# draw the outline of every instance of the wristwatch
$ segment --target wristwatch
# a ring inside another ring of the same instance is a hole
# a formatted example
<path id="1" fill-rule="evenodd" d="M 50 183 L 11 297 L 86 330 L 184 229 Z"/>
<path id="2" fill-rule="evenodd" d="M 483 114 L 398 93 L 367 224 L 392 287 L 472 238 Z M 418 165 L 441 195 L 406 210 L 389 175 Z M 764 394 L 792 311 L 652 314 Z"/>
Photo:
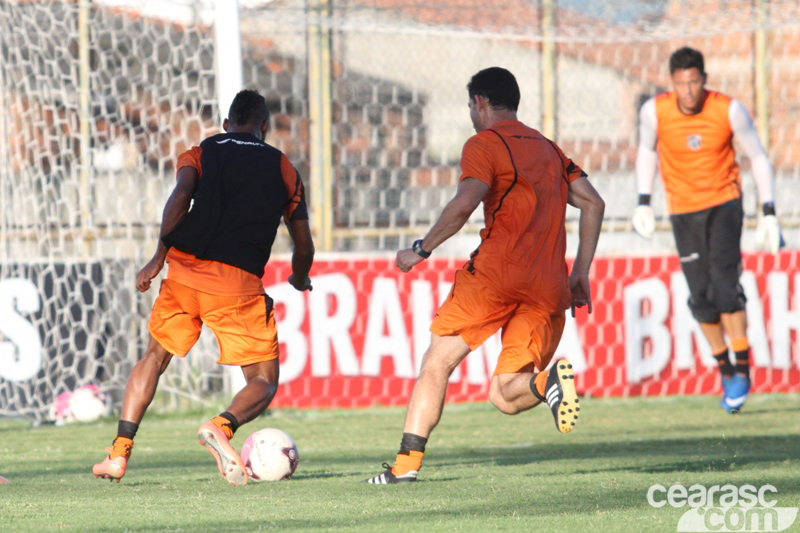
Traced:
<path id="1" fill-rule="evenodd" d="M 432 252 L 425 251 L 422 247 L 422 239 L 417 239 L 412 245 L 412 250 L 417 254 L 425 259 L 429 258 Z"/>

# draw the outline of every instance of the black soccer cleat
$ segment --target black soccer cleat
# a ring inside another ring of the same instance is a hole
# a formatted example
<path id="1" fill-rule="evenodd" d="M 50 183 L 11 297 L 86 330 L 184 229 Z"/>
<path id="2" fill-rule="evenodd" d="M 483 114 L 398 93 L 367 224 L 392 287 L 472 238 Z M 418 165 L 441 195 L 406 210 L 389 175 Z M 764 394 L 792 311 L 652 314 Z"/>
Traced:
<path id="1" fill-rule="evenodd" d="M 549 372 L 545 387 L 545 395 L 543 399 L 549 406 L 554 417 L 557 429 L 562 433 L 570 433 L 574 428 L 579 416 L 580 406 L 575 387 L 573 367 L 569 360 L 563 359 L 556 362 Z"/>
<path id="2" fill-rule="evenodd" d="M 383 463 L 382 466 L 386 469 L 383 473 L 363 481 L 370 484 L 393 484 L 409 482 L 414 482 L 417 480 L 418 470 L 411 470 L 401 476 L 397 476 L 392 473 L 392 467 L 387 463 Z"/>

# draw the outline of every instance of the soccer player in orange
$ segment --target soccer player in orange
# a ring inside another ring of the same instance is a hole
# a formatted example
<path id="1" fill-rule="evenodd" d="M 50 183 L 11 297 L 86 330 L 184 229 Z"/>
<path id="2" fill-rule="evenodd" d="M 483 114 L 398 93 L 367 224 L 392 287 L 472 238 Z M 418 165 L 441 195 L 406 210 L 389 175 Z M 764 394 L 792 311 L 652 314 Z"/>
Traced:
<path id="1" fill-rule="evenodd" d="M 749 392 L 749 345 L 746 335 L 745 295 L 739 281 L 742 266 L 740 244 L 743 222 L 741 177 L 734 153 L 733 140 L 737 141 L 750 160 L 762 207 L 762 213 L 756 239 L 774 253 L 778 252 L 783 242 L 774 204 L 773 171 L 748 112 L 738 100 L 705 88 L 707 78 L 702 53 L 685 46 L 673 53 L 669 63 L 673 91 L 648 100 L 640 109 L 640 138 L 636 164 L 639 205 L 634 212 L 632 220 L 634 228 L 639 235 L 649 239 L 656 227 L 650 201 L 656 169 L 660 167 L 671 222 L 682 269 L 690 290 L 689 306 L 711 348 L 721 373 L 724 392 L 720 404 L 727 413 L 734 414 L 742 408 Z M 728 336 L 737 363 L 732 366 L 724 335 Z"/>
<path id="2" fill-rule="evenodd" d="M 515 77 L 505 69 L 494 67 L 477 72 L 468 84 L 470 118 L 477 133 L 464 144 L 461 160 L 462 173 L 455 197 L 448 203 L 427 235 L 396 255 L 396 266 L 405 273 L 429 256 L 431 252 L 460 229 L 480 203 L 484 203 L 485 227 L 481 232 L 481 243 L 461 270 L 457 270 L 452 290 L 431 324 L 432 339 L 409 402 L 400 449 L 393 466 L 366 481 L 375 485 L 416 481 L 430 433 L 440 420 L 449 376 L 461 361 L 501 327 L 503 347 L 490 384 L 489 399 L 501 412 L 514 415 L 547 401 L 560 433 L 572 431 L 580 411 L 571 364 L 566 360 L 557 361 L 552 369 L 546 371 L 561 337 L 568 307 L 592 306 L 588 275 L 602 224 L 604 203 L 583 172 L 549 139 L 516 119 L 520 93 Z M 580 242 L 571 274 L 565 259 L 566 241 L 565 218 L 567 202 L 581 210 L 579 228 Z"/>
<path id="3" fill-rule="evenodd" d="M 174 355 L 184 358 L 197 340 L 204 323 L 215 333 L 220 349 L 219 364 L 241 366 L 246 382 L 225 412 L 200 426 L 197 436 L 215 458 L 221 475 L 233 485 L 245 485 L 249 479 L 241 459 L 229 442 L 238 427 L 264 412 L 277 391 L 279 372 L 279 351 L 272 299 L 264 292 L 262 277 L 281 218 L 286 222 L 294 247 L 289 283 L 299 291 L 311 290 L 309 275 L 314 253 L 303 185 L 298 173 L 282 152 L 264 142 L 268 128 L 269 114 L 265 99 L 255 91 L 239 91 L 222 126 L 226 133 L 214 135 L 178 157 L 177 184 L 165 206 L 156 254 L 138 274 L 136 288 L 145 293 L 166 262 L 170 265 L 153 308 L 149 323 L 150 339 L 146 353 L 133 369 L 127 383 L 117 437 L 107 451 L 109 455 L 92 469 L 95 476 L 118 481 L 124 476 L 138 427 L 156 391 L 158 381 Z"/>

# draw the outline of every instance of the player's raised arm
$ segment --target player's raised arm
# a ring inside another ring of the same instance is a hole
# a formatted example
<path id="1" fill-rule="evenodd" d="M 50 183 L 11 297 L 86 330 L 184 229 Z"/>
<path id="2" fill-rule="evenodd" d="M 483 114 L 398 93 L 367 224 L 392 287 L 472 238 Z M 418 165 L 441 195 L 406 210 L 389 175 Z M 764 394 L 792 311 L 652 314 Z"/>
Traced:
<path id="1" fill-rule="evenodd" d="M 652 236 L 655 228 L 654 216 L 650 201 L 658 163 L 658 156 L 656 151 L 657 137 L 657 121 L 655 99 L 650 99 L 642 107 L 640 111 L 639 140 L 635 169 L 638 194 L 638 205 L 635 209 L 632 218 L 632 223 L 635 231 L 641 236 L 648 239 Z"/>
<path id="2" fill-rule="evenodd" d="M 755 126 L 747 110 L 739 101 L 735 99 L 731 101 L 729 112 L 729 120 L 734 136 L 750 161 L 758 192 L 762 213 L 756 233 L 756 240 L 761 247 L 776 254 L 784 244 L 779 222 L 775 212 L 774 197 L 774 172 L 768 156 L 761 143 Z"/>
<path id="3" fill-rule="evenodd" d="M 179 169 L 177 176 L 177 183 L 166 204 L 163 212 L 160 235 L 156 252 L 151 260 L 140 271 L 137 276 L 137 289 L 142 292 L 147 291 L 151 284 L 152 279 L 156 277 L 163 267 L 168 249 L 162 238 L 175 228 L 187 213 L 196 187 L 199 179 L 199 173 L 197 169 L 191 166 L 185 166 Z"/>
<path id="4" fill-rule="evenodd" d="M 580 209 L 579 230 L 579 243 L 577 253 L 570 276 L 571 302 L 572 315 L 575 316 L 575 309 L 587 305 L 589 313 L 593 312 L 589 279 L 589 271 L 596 249 L 601 229 L 605 205 L 603 200 L 586 177 L 581 177 L 570 183 L 568 195 L 568 204 Z"/>
<path id="5" fill-rule="evenodd" d="M 421 240 L 416 242 L 414 247 L 398 251 L 396 258 L 396 265 L 402 272 L 407 272 L 414 266 L 429 256 L 432 251 L 460 230 L 483 199 L 489 190 L 489 185 L 477 179 L 465 178 L 459 183 L 456 195 L 446 205 L 437 221 L 425 237 Z"/>

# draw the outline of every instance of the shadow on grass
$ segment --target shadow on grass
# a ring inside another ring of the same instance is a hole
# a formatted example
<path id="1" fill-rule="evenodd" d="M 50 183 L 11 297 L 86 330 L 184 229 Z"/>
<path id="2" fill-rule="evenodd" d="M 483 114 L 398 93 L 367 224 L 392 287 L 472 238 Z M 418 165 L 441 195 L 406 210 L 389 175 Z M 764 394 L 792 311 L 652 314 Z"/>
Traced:
<path id="1" fill-rule="evenodd" d="M 662 439 L 623 441 L 605 441 L 586 443 L 544 444 L 521 448 L 481 448 L 459 447 L 442 450 L 428 450 L 426 464 L 429 468 L 445 468 L 455 466 L 491 465 L 500 466 L 518 466 L 551 461 L 574 460 L 586 460 L 588 468 L 577 470 L 572 466 L 569 471 L 578 474 L 623 471 L 649 473 L 730 471 L 734 463 L 737 469 L 766 464 L 800 460 L 800 448 L 797 444 L 800 439 L 797 435 L 755 437 L 751 436 L 721 438 L 715 437 Z M 357 461 L 332 458 L 331 462 L 342 464 Z M 558 473 L 549 474 L 540 472 L 532 475 L 563 475 Z M 361 464 L 368 458 L 361 458 L 357 462 Z M 380 459 L 375 459 L 376 466 L 380 464 Z"/>
<path id="2" fill-rule="evenodd" d="M 426 455 L 426 466 L 430 468 L 476 465 L 513 466 L 564 460 L 587 460 L 586 468 L 572 471 L 580 474 L 621 471 L 656 473 L 729 471 L 733 462 L 739 468 L 769 463 L 800 460 L 800 439 L 797 435 L 758 436 L 623 440 L 574 443 L 569 442 L 540 444 L 527 447 L 494 447 L 478 448 L 466 446 L 441 449 L 429 448 Z M 328 456 L 319 458 L 312 455 L 303 461 L 311 465 L 324 465 L 320 472 L 299 470 L 293 479 L 298 480 L 345 477 L 370 476 L 382 471 L 381 464 L 392 460 L 394 454 L 389 451 L 381 456 L 364 454 L 357 457 Z M 144 456 L 136 456 L 130 466 L 138 472 L 193 469 L 200 467 L 216 468 L 213 459 L 201 450 L 196 454 L 173 451 Z M 55 459 L 39 466 L 42 476 L 78 474 L 90 474 L 93 461 L 88 459 L 85 466 L 75 467 L 74 460 L 66 464 Z M 364 470 L 364 464 L 374 464 L 375 468 L 368 471 Z M 26 476 L 31 474 L 29 466 L 25 466 Z"/>
<path id="3" fill-rule="evenodd" d="M 735 416 L 743 417 L 741 416 L 747 417 L 755 415 L 761 415 L 767 413 L 800 413 L 800 406 L 795 407 L 775 408 L 769 408 L 765 407 L 761 408 L 754 408 L 745 410 L 740 412 Z"/>
<path id="4" fill-rule="evenodd" d="M 488 462 L 498 465 L 521 465 L 536 462 L 576 459 L 581 460 L 618 459 L 612 467 L 608 468 L 600 465 L 585 472 L 596 472 L 622 470 L 649 472 L 684 471 L 697 472 L 729 470 L 731 462 L 735 462 L 737 467 L 789 460 L 795 461 L 800 459 L 800 448 L 797 435 L 762 436 L 748 436 L 722 438 L 716 437 L 613 441 L 567 444 L 547 444 L 521 448 L 453 449 L 435 453 L 436 458 L 441 460 L 443 464 L 470 464 Z M 643 461 L 654 462 L 659 465 L 650 467 L 639 466 Z"/>

